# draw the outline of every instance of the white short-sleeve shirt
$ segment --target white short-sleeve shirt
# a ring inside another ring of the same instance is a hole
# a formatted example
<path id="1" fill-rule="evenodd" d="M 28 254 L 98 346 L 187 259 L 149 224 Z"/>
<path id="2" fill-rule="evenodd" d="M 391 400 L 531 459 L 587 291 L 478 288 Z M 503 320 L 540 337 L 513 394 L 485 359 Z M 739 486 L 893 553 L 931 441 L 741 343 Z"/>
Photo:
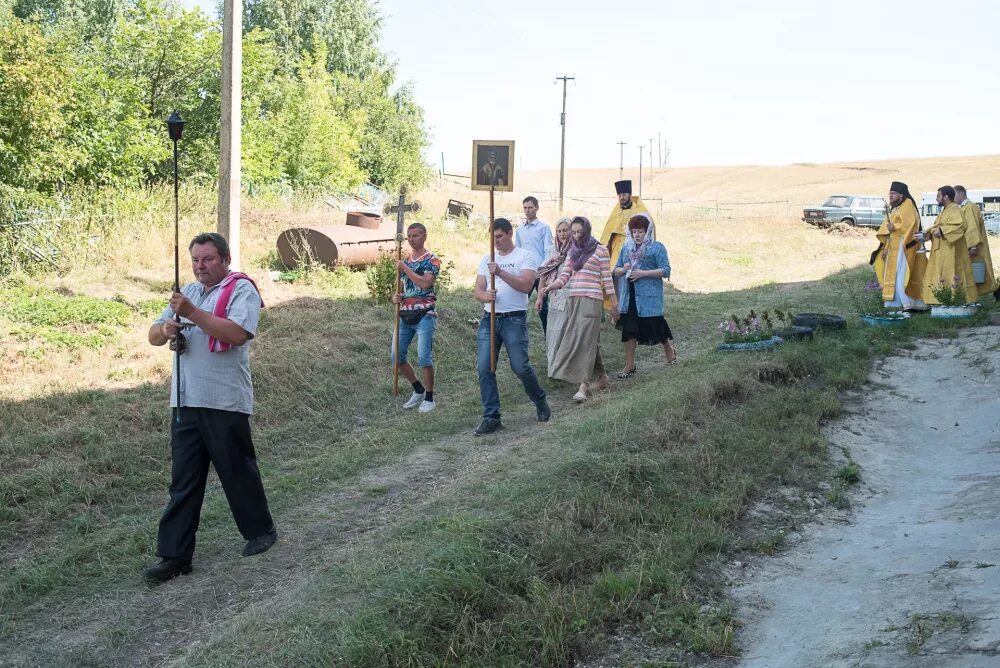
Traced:
<path id="1" fill-rule="evenodd" d="M 257 329 L 261 308 L 261 298 L 252 284 L 246 280 L 237 280 L 224 317 L 242 327 L 251 337 L 243 344 L 222 352 L 209 352 L 209 335 L 186 318 L 182 318 L 183 332 L 187 342 L 187 350 L 181 356 L 181 395 L 180 406 L 207 408 L 253 414 L 253 390 L 249 364 L 249 347 Z M 218 284 L 206 290 L 200 283 L 194 282 L 183 287 L 181 291 L 197 308 L 213 313 L 221 291 Z M 168 305 L 154 324 L 161 324 L 175 315 Z M 176 379 L 171 382 L 171 407 L 178 407 Z"/>
<path id="2" fill-rule="evenodd" d="M 503 271 L 517 275 L 528 269 L 537 272 L 539 261 L 535 254 L 527 249 L 515 247 L 510 253 L 503 255 L 497 251 L 495 255 L 495 261 Z M 495 280 L 497 294 L 495 303 L 497 313 L 505 313 L 517 311 L 526 311 L 528 307 L 528 293 L 519 292 L 509 285 L 498 276 Z M 478 275 L 486 278 L 488 288 L 490 276 L 488 270 L 489 256 L 484 256 L 478 268 Z M 485 311 L 490 312 L 489 302 L 483 306 Z"/>

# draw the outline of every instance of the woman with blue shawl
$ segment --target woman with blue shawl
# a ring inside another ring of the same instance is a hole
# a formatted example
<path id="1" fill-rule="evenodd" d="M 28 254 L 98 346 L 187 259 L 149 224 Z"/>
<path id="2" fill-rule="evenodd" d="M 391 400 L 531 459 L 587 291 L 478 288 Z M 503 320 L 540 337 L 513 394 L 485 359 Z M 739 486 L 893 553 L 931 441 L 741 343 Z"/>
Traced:
<path id="1" fill-rule="evenodd" d="M 669 279 L 671 271 L 667 250 L 663 244 L 652 239 L 650 233 L 651 219 L 643 213 L 629 218 L 628 227 L 629 234 L 612 274 L 619 282 L 619 310 L 621 315 L 615 327 L 621 331 L 626 354 L 625 367 L 617 376 L 622 380 L 636 374 L 635 353 L 637 345 L 662 345 L 667 364 L 676 363 L 677 355 L 670 328 L 664 317 L 664 306 L 663 279 Z"/>

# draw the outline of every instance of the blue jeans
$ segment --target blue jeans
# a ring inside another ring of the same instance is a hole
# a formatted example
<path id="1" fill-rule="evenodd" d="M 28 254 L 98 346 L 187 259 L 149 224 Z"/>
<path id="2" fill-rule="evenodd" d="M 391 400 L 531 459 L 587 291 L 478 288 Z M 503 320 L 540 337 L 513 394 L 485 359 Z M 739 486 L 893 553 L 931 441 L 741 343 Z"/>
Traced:
<path id="1" fill-rule="evenodd" d="M 437 317 L 427 314 L 415 325 L 409 325 L 401 320 L 399 326 L 399 343 L 401 351 L 398 362 L 402 364 L 407 362 L 407 351 L 414 337 L 417 337 L 417 361 L 420 368 L 433 367 L 432 353 L 434 333 L 436 329 Z M 391 357 L 395 364 L 395 339 L 391 346 Z"/>
<path id="2" fill-rule="evenodd" d="M 529 398 L 538 406 L 545 402 L 546 394 L 540 385 L 535 371 L 530 363 L 528 355 L 528 334 L 526 316 L 505 316 L 499 313 L 496 316 L 496 356 L 498 357 L 501 344 L 506 346 L 511 369 L 520 380 Z M 487 419 L 500 420 L 500 401 L 495 372 L 491 371 L 490 348 L 490 313 L 485 313 L 481 319 L 477 335 L 477 366 L 481 397 L 484 408 L 483 416 Z"/>

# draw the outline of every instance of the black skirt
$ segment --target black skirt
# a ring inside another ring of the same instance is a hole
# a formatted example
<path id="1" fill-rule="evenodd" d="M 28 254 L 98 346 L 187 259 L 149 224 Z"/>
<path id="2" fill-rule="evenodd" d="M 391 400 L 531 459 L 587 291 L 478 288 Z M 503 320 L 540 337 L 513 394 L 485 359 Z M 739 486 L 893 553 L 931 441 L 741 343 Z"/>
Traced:
<path id="1" fill-rule="evenodd" d="M 639 345 L 658 345 L 674 338 L 665 317 L 661 315 L 646 317 L 639 317 L 635 296 L 634 286 L 629 286 L 629 304 L 627 312 L 620 315 L 616 328 L 622 332 L 621 342 L 636 340 Z"/>

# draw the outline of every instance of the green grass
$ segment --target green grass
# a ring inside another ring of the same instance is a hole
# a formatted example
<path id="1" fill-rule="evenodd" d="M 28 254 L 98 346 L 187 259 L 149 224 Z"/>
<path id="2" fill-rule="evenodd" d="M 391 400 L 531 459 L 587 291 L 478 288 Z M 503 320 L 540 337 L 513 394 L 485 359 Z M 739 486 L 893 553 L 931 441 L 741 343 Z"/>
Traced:
<path id="1" fill-rule="evenodd" d="M 905 628 L 907 632 L 907 637 L 905 645 L 908 655 L 915 656 L 921 654 L 925 645 L 933 636 L 948 633 L 969 634 L 976 620 L 960 613 L 944 612 L 933 614 L 914 614 Z"/>
<path id="2" fill-rule="evenodd" d="M 863 383 L 872 357 L 909 345 L 916 335 L 944 335 L 959 325 L 917 318 L 897 330 L 851 328 L 765 353 L 726 355 L 714 352 L 714 323 L 734 309 L 761 306 L 846 312 L 845 298 L 832 281 L 706 295 L 670 293 L 667 312 L 682 349 L 683 365 L 641 374 L 635 383 L 618 384 L 607 398 L 570 409 L 571 388 L 545 383 L 559 402 L 554 424 L 538 427 L 520 386 L 501 360 L 500 384 L 506 422 L 525 431 L 473 476 L 455 472 L 455 488 L 413 505 L 413 511 L 374 529 L 370 540 L 296 544 L 296 549 L 343 549 L 341 556 L 304 570 L 283 586 L 284 603 L 271 611 L 268 598 L 242 598 L 245 611 L 230 611 L 198 637 L 200 644 L 173 650 L 173 659 L 191 665 L 320 665 L 564 665 L 604 647 L 610 634 L 627 627 L 676 653 L 733 654 L 736 621 L 720 584 L 705 575 L 718 557 L 743 546 L 739 536 L 747 506 L 780 484 L 814 489 L 832 473 L 819 426 L 840 413 L 839 391 Z M 450 458 L 475 458 L 504 441 L 470 437 L 481 410 L 474 370 L 474 319 L 480 310 L 466 288 L 443 295 L 436 349 L 440 408 L 426 420 L 398 410 L 386 361 L 391 321 L 389 308 L 341 296 L 365 282 L 360 272 L 326 272 L 308 295 L 265 310 L 252 355 L 257 401 L 255 437 L 271 505 L 280 524 L 319 530 L 339 493 L 372 504 L 392 496 L 393 485 L 363 475 L 427 450 L 438 455 L 447 478 Z M 29 642 L 29 630 L 77 627 L 80 616 L 108 591 L 140 605 L 135 572 L 152 559 L 156 520 L 164 502 L 169 465 L 166 379 L 121 389 L 49 394 L 18 402 L 0 400 L 0 542 L 10 547 L 0 575 L 0 646 Z M 100 631 L 70 664 L 125 662 L 145 642 L 126 603 L 95 624 Z M 199 538 L 199 557 L 210 562 L 232 546 L 235 534 L 225 501 L 214 484 L 209 491 Z M 125 324 L 98 323 L 112 328 L 141 327 L 158 308 L 106 302 L 127 309 Z M 604 354 L 610 370 L 623 361 L 621 349 L 606 324 Z M 532 318 L 533 358 L 541 374 L 540 331 Z M 768 554 L 782 547 L 776 533 L 754 547 Z M 89 302 L 90 313 L 116 313 Z M 834 487 L 851 482 L 838 473 Z"/>
<path id="3" fill-rule="evenodd" d="M 860 466 L 853 462 L 850 463 L 839 468 L 835 473 L 835 477 L 844 483 L 851 485 L 858 483 L 861 479 L 861 471 Z"/>
<path id="4" fill-rule="evenodd" d="M 42 326 L 95 325 L 124 325 L 130 320 L 132 312 L 128 307 L 118 302 L 100 299 L 84 295 L 63 295 L 41 288 L 13 287 L 2 291 L 4 315 L 13 322 Z"/>

